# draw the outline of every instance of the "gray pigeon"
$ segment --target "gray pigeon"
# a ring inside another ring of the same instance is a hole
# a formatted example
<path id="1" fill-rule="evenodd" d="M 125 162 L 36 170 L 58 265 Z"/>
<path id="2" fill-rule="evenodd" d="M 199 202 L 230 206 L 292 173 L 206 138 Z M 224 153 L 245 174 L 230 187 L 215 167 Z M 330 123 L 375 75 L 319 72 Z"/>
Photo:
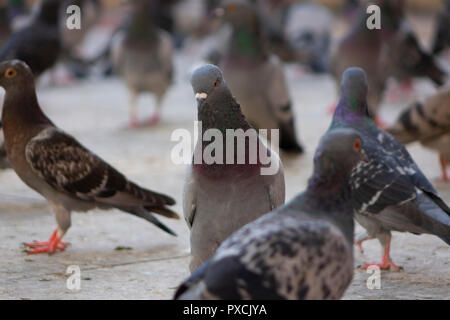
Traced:
<path id="1" fill-rule="evenodd" d="M 365 3 L 360 6 L 358 15 L 348 34 L 342 39 L 338 43 L 332 51 L 330 58 L 329 69 L 334 78 L 338 89 L 344 72 L 348 68 L 354 66 L 362 68 L 367 72 L 367 79 L 370 90 L 368 94 L 368 105 L 370 114 L 375 120 L 382 101 L 388 75 L 385 68 L 381 67 L 382 59 L 387 41 L 393 37 L 400 26 L 403 7 L 390 6 L 390 1 L 377 1 L 381 11 L 382 29 L 368 29 L 366 24 L 368 16 L 366 13 L 366 9 L 369 4 Z"/>
<path id="2" fill-rule="evenodd" d="M 54 126 L 40 108 L 35 91 L 34 79 L 31 69 L 21 61 L 14 60 L 0 63 L 0 84 L 6 92 L 2 115 L 6 150 L 11 166 L 23 182 L 46 198 L 55 213 L 58 226 L 48 241 L 26 244 L 27 247 L 36 248 L 28 253 L 54 252 L 58 250 L 64 250 L 65 246 L 61 240 L 71 224 L 71 211 L 87 211 L 96 208 L 107 210 L 115 208 L 147 220 L 168 233 L 174 235 L 174 233 L 157 219 L 152 212 L 171 218 L 178 218 L 177 214 L 166 208 L 176 202 L 170 197 L 147 190 L 138 186 L 93 153 L 86 149 L 73 137 Z"/>
<path id="3" fill-rule="evenodd" d="M 344 72 L 342 82 L 341 97 L 335 112 L 329 132 L 341 128 L 354 128 L 363 138 L 364 150 L 370 161 L 366 163 L 359 164 L 351 177 L 352 190 L 356 214 L 356 219 L 368 232 L 357 238 L 357 244 L 361 245 L 362 241 L 376 237 L 384 247 L 383 260 L 378 266 L 382 269 L 399 269 L 392 261 L 389 254 L 391 238 L 391 231 L 410 232 L 416 234 L 429 233 L 440 237 L 450 245 L 450 209 L 439 196 L 437 192 L 421 171 L 404 146 L 389 134 L 378 128 L 368 115 L 367 100 L 368 89 L 365 73 L 361 68 L 350 68 Z"/>
<path id="4" fill-rule="evenodd" d="M 361 136 L 353 130 L 341 129 L 330 132 L 321 139 L 314 158 L 314 171 L 306 190 L 285 205 L 248 224 L 232 235 L 221 245 L 214 256 L 182 283 L 175 295 L 175 299 L 222 299 L 226 300 L 249 299 L 340 299 L 352 280 L 354 271 L 352 246 L 354 225 L 352 200 L 349 180 L 351 172 L 357 163 L 367 159 L 362 150 Z"/>
<path id="5" fill-rule="evenodd" d="M 249 0 L 226 0 L 222 2 L 224 13 L 224 18 L 232 27 L 232 34 L 227 48 L 220 61 L 219 65 L 231 90 L 241 104 L 243 112 L 250 124 L 257 129 L 279 129 L 280 137 L 280 147 L 283 151 L 302 153 L 304 148 L 298 143 L 295 127 L 295 121 L 282 64 L 277 57 L 269 53 L 265 45 L 265 38 L 262 31 L 261 22 L 254 6 Z"/>
<path id="6" fill-rule="evenodd" d="M 194 72 L 190 80 L 198 102 L 198 120 L 203 124 L 200 132 L 202 136 L 211 129 L 218 129 L 225 138 L 227 129 L 242 130 L 249 135 L 244 146 L 239 140 L 229 140 L 233 149 L 225 148 L 227 144 L 223 143 L 223 159 L 230 157 L 233 161 L 224 160 L 213 163 L 205 161 L 194 161 L 188 170 L 185 185 L 183 200 L 184 215 L 190 231 L 191 255 L 190 271 L 194 270 L 213 255 L 219 245 L 231 234 L 243 226 L 284 203 L 285 199 L 285 186 L 284 175 L 281 162 L 276 153 L 263 145 L 256 132 L 248 123 L 242 113 L 240 106 L 233 97 L 224 80 L 219 68 L 212 65 L 205 65 Z M 196 143 L 195 154 L 204 154 L 208 151 L 210 143 L 206 141 Z M 261 156 L 263 154 L 271 155 L 271 161 L 267 166 Z M 275 170 L 268 174 L 263 174 L 262 169 L 271 166 Z"/>
<path id="7" fill-rule="evenodd" d="M 434 95 L 426 99 L 423 103 L 419 102 L 414 103 L 402 112 L 394 125 L 386 130 L 391 134 L 399 141 L 406 144 L 415 141 L 419 141 L 426 147 L 437 150 L 440 155 L 440 161 L 442 168 L 442 177 L 444 181 L 448 181 L 448 177 L 445 169 L 450 162 L 450 87 L 448 85 L 438 90 Z"/>
<path id="8" fill-rule="evenodd" d="M 34 75 L 37 77 L 50 68 L 57 62 L 61 52 L 61 44 L 58 26 L 59 20 L 59 16 L 60 0 L 40 0 L 36 15 L 32 18 L 31 22 L 21 29 L 11 35 L 7 41 L 0 50 L 0 61 L 18 59 L 27 63 L 33 71 Z"/>
<path id="9" fill-rule="evenodd" d="M 156 98 L 156 105 L 155 112 L 147 122 L 150 125 L 157 123 L 160 117 L 162 99 L 171 84 L 173 72 L 172 51 L 173 47 L 170 35 L 166 32 L 156 27 L 150 18 L 150 1 L 142 0 L 136 0 L 132 2 L 132 12 L 126 27 L 115 35 L 112 51 L 112 59 L 117 73 L 121 75 L 128 87 L 130 94 L 130 122 L 131 126 L 137 126 L 139 123 L 136 113 L 136 99 L 140 93 L 149 92 L 154 94 Z"/>

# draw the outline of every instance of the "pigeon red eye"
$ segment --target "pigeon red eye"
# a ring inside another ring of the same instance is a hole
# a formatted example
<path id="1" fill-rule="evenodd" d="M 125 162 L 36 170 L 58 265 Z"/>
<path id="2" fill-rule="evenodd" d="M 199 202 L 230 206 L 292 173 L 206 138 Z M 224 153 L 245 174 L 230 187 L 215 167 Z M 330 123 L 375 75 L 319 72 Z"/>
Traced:
<path id="1" fill-rule="evenodd" d="M 6 78 L 11 78 L 15 77 L 17 73 L 15 69 L 11 68 L 10 68 L 6 70 L 5 75 Z"/>
<path id="2" fill-rule="evenodd" d="M 219 83 L 219 79 L 217 79 L 214 84 L 215 89 L 217 87 Z"/>
<path id="3" fill-rule="evenodd" d="M 354 141 L 354 145 L 353 146 L 356 151 L 360 151 L 361 147 L 361 142 L 359 139 Z"/>

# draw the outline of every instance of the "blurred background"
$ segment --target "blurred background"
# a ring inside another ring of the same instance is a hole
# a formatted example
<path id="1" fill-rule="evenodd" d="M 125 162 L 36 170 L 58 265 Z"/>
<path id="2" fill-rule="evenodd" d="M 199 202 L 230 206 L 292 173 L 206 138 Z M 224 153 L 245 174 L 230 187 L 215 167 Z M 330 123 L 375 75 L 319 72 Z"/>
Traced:
<path id="1" fill-rule="evenodd" d="M 224 16 L 224 0 L 0 0 L 0 61 L 16 58 L 26 60 L 35 75 L 38 99 L 45 113 L 60 127 L 140 185 L 172 196 L 178 201 L 175 210 L 182 216 L 182 192 L 186 166 L 171 162 L 171 152 L 176 143 L 170 139 L 174 129 L 185 128 L 194 132 L 193 121 L 197 119 L 196 104 L 189 79 L 194 68 L 208 62 L 222 65 L 234 26 Z M 337 100 L 340 80 L 339 62 L 347 61 L 347 67 L 361 62 L 369 76 L 381 72 L 383 83 L 373 115 L 382 128 L 390 128 L 405 109 L 448 90 L 450 0 L 319 0 L 315 1 L 247 0 L 255 6 L 260 22 L 260 39 L 264 44 L 264 54 L 277 56 L 282 68 L 293 113 L 297 139 L 306 149 L 302 155 L 280 151 L 285 171 L 287 201 L 304 189 L 312 170 L 313 154 L 319 140 L 330 124 L 333 106 Z M 0 134 L 0 223 L 0 298 L 169 298 L 177 284 L 188 274 L 189 233 L 184 221 L 164 221 L 180 236 L 175 239 L 157 232 L 148 223 L 117 211 L 74 214 L 70 231 L 65 239 L 75 244 L 67 250 L 50 257 L 18 254 L 21 242 L 46 238 L 55 225 L 54 218 L 41 197 L 22 183 L 8 165 Z M 448 265 L 450 254 L 443 241 L 427 235 L 395 234 L 391 256 L 409 272 L 384 275 L 382 292 L 369 291 L 365 286 L 366 273 L 359 271 L 345 298 L 449 298 Z M 446 202 L 450 204 L 450 184 L 445 179 L 439 157 L 450 151 L 450 141 L 442 147 L 431 148 L 416 141 L 408 145 L 408 150 Z M 353 60 L 352 53 L 372 52 L 371 40 L 355 50 L 344 41 L 367 31 L 359 22 L 367 17 L 364 7 L 373 2 L 382 6 L 382 30 L 379 34 L 380 54 L 388 61 L 380 65 L 369 55 Z M 66 265 L 79 264 L 88 280 L 80 293 L 69 293 L 62 283 Z M 67 7 L 73 3 L 81 8 L 81 30 L 67 30 Z M 355 254 L 356 264 L 380 258 L 380 247 L 376 240 L 367 242 L 366 255 Z M 450 104 L 448 94 L 438 101 L 448 109 Z M 249 48 L 251 41 L 240 39 L 242 47 Z M 0 89 L 0 107 L 4 90 Z M 264 83 L 269 77 L 255 80 Z"/>

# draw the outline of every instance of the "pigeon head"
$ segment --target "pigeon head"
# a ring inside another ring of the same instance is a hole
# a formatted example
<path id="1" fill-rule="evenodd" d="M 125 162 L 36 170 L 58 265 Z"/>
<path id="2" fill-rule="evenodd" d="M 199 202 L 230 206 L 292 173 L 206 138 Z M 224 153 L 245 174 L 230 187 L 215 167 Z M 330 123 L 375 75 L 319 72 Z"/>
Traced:
<path id="1" fill-rule="evenodd" d="M 196 68 L 191 77 L 191 84 L 193 88 L 196 98 L 199 104 L 207 100 L 211 100 L 215 95 L 216 97 L 216 92 L 227 90 L 227 87 L 222 74 L 221 70 L 216 66 L 209 64 Z"/>
<path id="2" fill-rule="evenodd" d="M 34 85 L 34 78 L 33 74 L 31 70 L 26 63 L 19 60 L 11 60 L 0 63 L 0 86 L 4 88 L 7 92 L 14 89 L 18 89 L 21 90 L 25 87 L 29 85 Z"/>
<path id="3" fill-rule="evenodd" d="M 360 68 L 354 67 L 346 69 L 342 77 L 341 88 L 341 102 L 343 102 L 347 108 L 358 114 L 363 115 L 368 115 L 367 101 L 368 87 L 366 76 L 364 70 Z"/>
<path id="4" fill-rule="evenodd" d="M 241 111 L 240 107 L 233 97 L 223 77 L 221 70 L 216 66 L 208 64 L 196 69 L 191 76 L 191 83 L 198 105 L 198 119 L 203 122 L 202 129 L 215 128 L 224 132 L 228 129 L 239 128 L 247 129 L 250 127 Z"/>
<path id="5" fill-rule="evenodd" d="M 314 158 L 314 182 L 318 177 L 320 181 L 328 180 L 332 181 L 338 177 L 345 179 L 349 177 L 352 170 L 360 161 L 366 162 L 369 160 L 363 150 L 363 141 L 358 132 L 353 129 L 345 128 L 333 130 L 322 137 L 316 150 Z"/>

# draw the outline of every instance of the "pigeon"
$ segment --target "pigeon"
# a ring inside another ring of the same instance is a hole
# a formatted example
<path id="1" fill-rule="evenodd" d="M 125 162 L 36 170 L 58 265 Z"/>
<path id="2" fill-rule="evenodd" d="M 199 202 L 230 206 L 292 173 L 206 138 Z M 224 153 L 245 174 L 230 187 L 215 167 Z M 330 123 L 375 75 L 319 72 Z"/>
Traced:
<path id="1" fill-rule="evenodd" d="M 194 71 L 190 80 L 198 102 L 198 119 L 201 124 L 201 130 L 199 134 L 203 136 L 212 129 L 219 130 L 225 138 L 227 130 L 235 130 L 237 137 L 239 131 L 248 135 L 245 145 L 236 141 L 228 139 L 234 151 L 224 149 L 220 160 L 216 161 L 196 161 L 195 154 L 204 154 L 210 149 L 210 144 L 205 139 L 196 143 L 193 163 L 188 168 L 185 182 L 183 198 L 183 207 L 185 219 L 190 230 L 191 257 L 190 268 L 191 272 L 198 268 L 201 264 L 212 256 L 219 245 L 230 235 L 244 225 L 271 211 L 284 203 L 285 199 L 285 184 L 282 164 L 276 152 L 265 146 L 258 136 L 257 132 L 249 124 L 243 115 L 240 106 L 228 88 L 221 71 L 218 67 L 211 65 L 204 65 Z M 262 158 L 262 154 L 267 154 L 271 159 L 269 164 Z M 271 166 L 274 172 L 262 173 L 267 166 Z M 230 156 L 232 161 L 227 160 Z"/>
<path id="2" fill-rule="evenodd" d="M 391 127 L 385 130 L 394 136 L 399 141 L 405 144 L 416 141 L 420 141 L 425 146 L 437 150 L 440 155 L 440 161 L 442 169 L 442 179 L 448 182 L 448 177 L 446 172 L 446 168 L 450 161 L 450 85 L 441 88 L 433 95 L 422 102 L 416 102 L 412 104 L 402 112 L 396 121 Z"/>
<path id="3" fill-rule="evenodd" d="M 450 0 L 445 0 L 445 7 L 439 14 L 436 20 L 435 32 L 432 47 L 432 52 L 434 55 L 438 54 L 442 52 L 446 49 L 450 48 Z"/>
<path id="4" fill-rule="evenodd" d="M 362 150 L 362 137 L 353 129 L 340 129 L 331 132 L 322 137 L 314 157 L 314 172 L 309 180 L 307 189 L 286 204 L 246 225 L 226 239 L 214 255 L 181 284 L 175 294 L 174 299 L 222 299 L 226 300 L 255 299 L 340 299 L 352 280 L 354 271 L 352 245 L 354 229 L 353 207 L 349 179 L 353 168 L 361 161 L 368 161 Z"/>
<path id="5" fill-rule="evenodd" d="M 279 129 L 280 140 L 279 145 L 283 151 L 295 153 L 303 153 L 303 148 L 296 138 L 295 121 L 286 81 L 281 62 L 275 55 L 270 54 L 266 48 L 261 22 L 255 8 L 249 0 L 226 0 L 222 2 L 224 10 L 224 18 L 232 27 L 232 34 L 226 50 L 222 57 L 218 66 L 223 70 L 224 76 L 231 90 L 241 104 L 243 112 L 250 124 L 256 129 Z"/>
<path id="6" fill-rule="evenodd" d="M 422 48 L 414 32 L 407 22 L 403 22 L 401 26 L 392 39 L 389 40 L 381 57 L 381 63 L 383 70 L 387 70 L 389 76 L 393 77 L 400 82 L 410 82 L 415 77 L 425 77 L 431 80 L 436 86 L 442 86 L 445 82 L 446 74 L 434 59 L 433 55 Z"/>
<path id="7" fill-rule="evenodd" d="M 380 6 L 382 25 L 382 29 L 368 29 L 366 24 L 368 16 L 366 10 L 368 3 L 361 5 L 355 21 L 347 35 L 339 41 L 330 54 L 329 69 L 339 89 L 343 73 L 346 69 L 353 66 L 363 68 L 367 73 L 367 79 L 370 90 L 368 97 L 369 114 L 375 119 L 377 118 L 378 110 L 381 104 L 388 76 L 385 68 L 381 68 L 382 57 L 388 40 L 393 37 L 400 26 L 402 19 L 402 13 L 403 7 L 391 6 L 389 1 L 378 1 L 376 4 Z"/>
<path id="8" fill-rule="evenodd" d="M 262 17 L 268 38 L 270 50 L 285 62 L 297 62 L 308 66 L 311 71 L 318 73 L 324 72 L 326 67 L 330 42 L 330 33 L 333 20 L 331 12 L 322 5 L 309 1 L 298 3 L 278 2 L 263 0 L 258 1 Z"/>
<path id="9" fill-rule="evenodd" d="M 147 220 L 166 232 L 175 235 L 172 231 L 157 219 L 152 212 L 171 218 L 178 218 L 177 214 L 166 207 L 175 204 L 174 200 L 170 197 L 141 188 L 84 147 L 73 137 L 56 127 L 40 108 L 36 97 L 33 73 L 24 62 L 14 60 L 0 63 L 0 84 L 5 90 L 6 94 L 2 114 L 6 150 L 11 166 L 23 182 L 46 198 L 55 214 L 58 227 L 48 241 L 25 244 L 29 248 L 33 248 L 29 253 L 53 253 L 57 250 L 64 250 L 65 244 L 61 240 L 71 225 L 71 211 L 87 211 L 95 208 L 106 209 L 115 208 Z"/>
<path id="10" fill-rule="evenodd" d="M 51 68 L 57 61 L 61 52 L 61 44 L 58 26 L 59 20 L 59 14 L 60 0 L 42 0 L 39 4 L 38 11 L 29 24 L 12 34 L 0 50 L 0 61 L 11 60 L 16 59 L 21 60 L 27 63 L 33 71 L 35 77 L 39 77 L 43 72 Z"/>
<path id="11" fill-rule="evenodd" d="M 378 128 L 369 116 L 367 104 L 368 87 L 365 72 L 359 68 L 348 68 L 343 75 L 341 93 L 341 97 L 334 114 L 329 132 L 341 128 L 351 128 L 356 130 L 361 136 L 363 140 L 363 149 L 369 159 L 369 163 L 359 163 L 351 176 L 352 190 L 356 220 L 368 231 L 357 236 L 356 243 L 362 249 L 361 244 L 364 240 L 376 237 L 382 244 L 384 251 L 382 261 L 378 266 L 382 269 L 400 269 L 392 260 L 390 256 L 391 231 L 408 232 L 416 234 L 428 233 L 440 237 L 450 245 L 450 210 L 424 175 L 403 145 L 389 134 Z M 367 268 L 370 264 L 365 264 L 362 268 Z"/>
<path id="12" fill-rule="evenodd" d="M 154 94 L 156 98 L 156 108 L 154 113 L 146 123 L 150 125 L 156 124 L 160 118 L 160 112 L 162 100 L 172 81 L 173 72 L 172 51 L 173 49 L 170 35 L 166 32 L 157 28 L 152 22 L 149 16 L 151 2 L 144 0 L 136 0 L 132 5 L 132 13 L 127 25 L 122 32 L 117 32 L 112 48 L 113 63 L 117 72 L 124 80 L 128 87 L 130 94 L 130 125 L 134 127 L 140 124 L 136 114 L 136 99 L 139 94 L 145 92 L 150 92 Z"/>

